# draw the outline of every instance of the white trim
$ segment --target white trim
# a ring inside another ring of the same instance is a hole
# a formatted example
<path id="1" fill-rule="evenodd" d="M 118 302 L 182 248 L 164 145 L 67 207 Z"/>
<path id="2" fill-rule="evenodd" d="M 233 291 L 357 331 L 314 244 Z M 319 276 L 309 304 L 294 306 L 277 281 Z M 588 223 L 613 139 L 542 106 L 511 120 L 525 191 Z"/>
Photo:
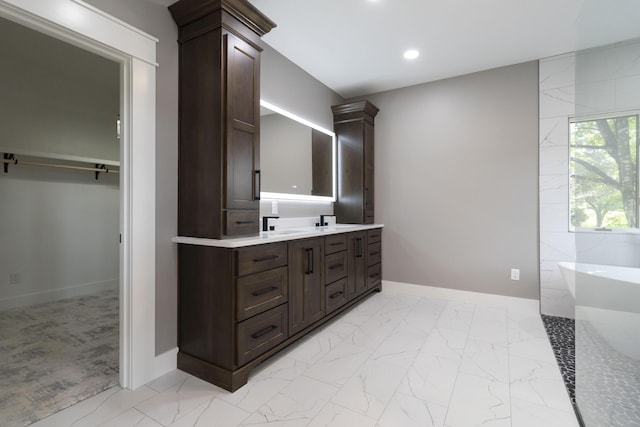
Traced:
<path id="1" fill-rule="evenodd" d="M 20 295 L 13 297 L 9 297 L 0 299 L 0 311 L 3 311 L 15 308 L 20 308 L 38 304 L 46 303 L 74 297 L 96 293 L 109 290 L 118 290 L 119 279 L 117 279 L 102 281 L 77 285 Z"/>
<path id="2" fill-rule="evenodd" d="M 539 300 L 514 297 L 460 290 L 445 288 L 412 284 L 382 280 L 382 286 L 385 293 L 407 294 L 417 296 L 469 303 L 473 304 L 493 306 L 503 306 L 513 308 L 520 308 L 524 310 L 539 310 Z"/>
<path id="3" fill-rule="evenodd" d="M 120 292 L 121 298 L 120 317 L 120 382 L 122 387 L 135 389 L 156 378 L 160 374 L 175 367 L 176 360 L 165 354 L 156 357 L 155 350 L 155 175 L 155 145 L 156 43 L 154 39 L 114 18 L 78 0 L 0 0 L 0 16 L 121 63 L 121 112 L 122 124 L 121 147 L 121 207 Z"/>
<path id="4" fill-rule="evenodd" d="M 63 40 L 72 44 L 85 46 L 89 50 L 95 51 L 99 48 L 96 42 L 112 50 L 114 49 L 127 55 L 157 66 L 156 59 L 156 40 L 138 30 L 133 31 L 131 26 L 127 25 L 103 12 L 97 12 L 96 8 L 78 0 L 1 0 L 3 12 L 6 16 L 20 19 L 20 23 Z M 70 32 L 75 34 L 70 37 Z"/>

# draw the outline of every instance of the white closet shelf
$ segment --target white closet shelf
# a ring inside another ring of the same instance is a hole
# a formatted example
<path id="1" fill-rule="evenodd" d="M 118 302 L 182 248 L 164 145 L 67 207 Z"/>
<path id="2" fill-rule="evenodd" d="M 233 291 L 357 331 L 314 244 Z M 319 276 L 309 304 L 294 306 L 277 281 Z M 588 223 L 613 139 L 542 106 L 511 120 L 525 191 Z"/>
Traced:
<path id="1" fill-rule="evenodd" d="M 8 153 L 13 154 L 16 156 L 25 156 L 59 160 L 86 163 L 100 164 L 107 166 L 114 166 L 119 167 L 120 163 L 119 161 L 96 158 L 78 156 L 54 153 L 37 152 L 10 148 L 0 147 L 0 153 Z"/>
<path id="2" fill-rule="evenodd" d="M 119 174 L 119 170 L 120 162 L 109 160 L 69 155 L 53 153 L 46 153 L 21 150 L 16 150 L 8 148 L 0 148 L 0 153 L 2 153 L 2 161 L 4 174 L 8 173 L 10 165 L 19 166 L 17 165 L 38 166 L 53 168 L 87 171 L 95 173 L 95 179 L 98 180 L 101 173 L 107 174 L 112 173 Z M 61 161 L 88 164 L 92 166 L 79 166 L 66 163 L 56 163 L 36 161 L 31 160 L 31 158 Z M 24 160 L 22 156 L 26 156 L 29 160 Z M 118 167 L 118 169 L 112 169 L 112 167 Z"/>

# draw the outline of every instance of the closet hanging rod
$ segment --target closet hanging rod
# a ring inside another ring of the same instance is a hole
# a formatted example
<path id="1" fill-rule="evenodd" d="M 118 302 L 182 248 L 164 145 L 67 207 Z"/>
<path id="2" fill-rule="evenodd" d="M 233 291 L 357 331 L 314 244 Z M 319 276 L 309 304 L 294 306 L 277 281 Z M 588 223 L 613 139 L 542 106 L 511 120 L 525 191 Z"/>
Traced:
<path id="1" fill-rule="evenodd" d="M 15 165 L 24 165 L 39 166 L 55 168 L 77 170 L 88 171 L 96 173 L 96 180 L 99 173 L 112 173 L 119 174 L 119 170 L 109 169 L 104 165 L 96 165 L 96 167 L 89 167 L 66 165 L 39 162 L 25 161 L 13 158 L 7 159 L 2 159 L 3 164 L 8 165 L 12 164 Z"/>

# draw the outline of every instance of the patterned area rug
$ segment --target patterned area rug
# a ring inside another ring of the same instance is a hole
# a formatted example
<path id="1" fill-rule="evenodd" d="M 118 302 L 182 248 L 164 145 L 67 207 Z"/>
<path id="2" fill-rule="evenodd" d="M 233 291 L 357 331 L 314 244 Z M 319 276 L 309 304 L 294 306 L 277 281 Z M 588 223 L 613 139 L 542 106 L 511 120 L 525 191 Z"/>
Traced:
<path id="1" fill-rule="evenodd" d="M 97 294 L 72 298 L 25 308 L 0 312 L 0 425 L 5 427 L 12 426 L 25 426 L 94 395 L 118 383 L 119 305 L 117 289 Z"/>

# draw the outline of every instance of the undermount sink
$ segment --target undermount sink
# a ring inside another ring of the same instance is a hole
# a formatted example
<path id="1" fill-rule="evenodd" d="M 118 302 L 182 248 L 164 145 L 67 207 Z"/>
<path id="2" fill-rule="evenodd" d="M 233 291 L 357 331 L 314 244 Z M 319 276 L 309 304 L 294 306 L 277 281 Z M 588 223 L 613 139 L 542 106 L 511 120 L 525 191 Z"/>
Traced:
<path id="1" fill-rule="evenodd" d="M 306 232 L 304 230 L 290 229 L 283 229 L 281 230 L 276 230 L 265 232 L 269 235 L 281 235 L 294 234 Z"/>

